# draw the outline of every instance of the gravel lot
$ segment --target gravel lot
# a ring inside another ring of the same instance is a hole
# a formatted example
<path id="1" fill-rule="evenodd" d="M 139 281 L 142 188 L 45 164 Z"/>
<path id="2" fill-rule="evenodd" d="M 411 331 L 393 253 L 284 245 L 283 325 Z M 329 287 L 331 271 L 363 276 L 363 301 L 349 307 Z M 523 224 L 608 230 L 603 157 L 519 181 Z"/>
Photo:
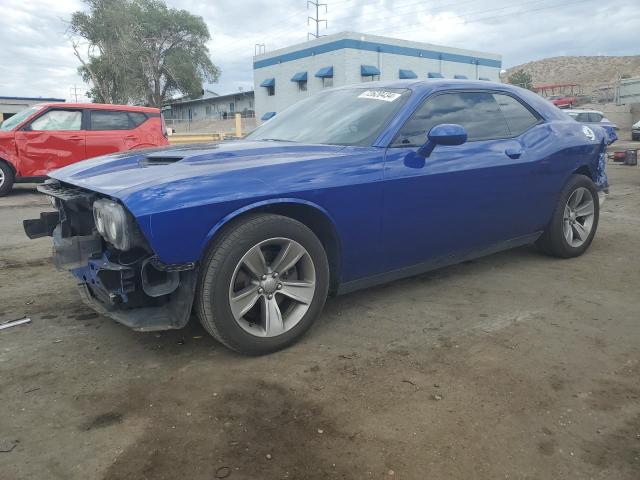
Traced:
<path id="1" fill-rule="evenodd" d="M 0 322 L 30 316 L 33 323 L 0 331 L 0 478 L 5 479 L 335 479 L 386 478 L 417 479 L 575 479 L 638 480 L 640 471 L 640 167 L 610 166 L 612 192 L 601 214 L 600 229 L 589 252 L 579 259 L 559 260 L 540 255 L 532 248 L 521 248 L 380 287 L 329 300 L 322 318 L 299 345 L 262 359 L 237 356 L 210 339 L 196 321 L 180 332 L 136 333 L 96 315 L 81 303 L 70 275 L 55 271 L 50 261 L 50 239 L 27 241 L 20 220 L 37 216 L 48 203 L 29 186 L 20 186 L 12 196 L 0 199 Z"/>

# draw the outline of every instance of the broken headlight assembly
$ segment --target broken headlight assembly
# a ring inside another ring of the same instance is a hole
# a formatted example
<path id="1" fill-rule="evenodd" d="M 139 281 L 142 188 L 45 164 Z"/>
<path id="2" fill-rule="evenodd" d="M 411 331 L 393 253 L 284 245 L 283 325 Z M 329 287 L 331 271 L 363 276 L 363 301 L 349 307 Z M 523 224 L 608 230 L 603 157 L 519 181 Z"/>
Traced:
<path id="1" fill-rule="evenodd" d="M 129 250 L 139 242 L 139 237 L 138 230 L 132 219 L 123 206 L 109 199 L 98 199 L 93 204 L 93 214 L 96 228 L 99 234 L 109 243 L 122 252 Z"/>

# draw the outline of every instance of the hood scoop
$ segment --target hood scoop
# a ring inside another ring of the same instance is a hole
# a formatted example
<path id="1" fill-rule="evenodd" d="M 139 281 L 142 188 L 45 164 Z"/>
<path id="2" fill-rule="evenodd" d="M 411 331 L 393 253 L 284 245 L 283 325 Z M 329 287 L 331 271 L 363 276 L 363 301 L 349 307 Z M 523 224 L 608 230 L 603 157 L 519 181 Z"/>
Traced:
<path id="1" fill-rule="evenodd" d="M 160 166 L 169 165 L 176 163 L 184 159 L 186 157 L 183 155 L 173 155 L 169 152 L 163 152 L 155 155 L 151 154 L 141 158 L 139 161 L 139 165 L 142 167 Z"/>

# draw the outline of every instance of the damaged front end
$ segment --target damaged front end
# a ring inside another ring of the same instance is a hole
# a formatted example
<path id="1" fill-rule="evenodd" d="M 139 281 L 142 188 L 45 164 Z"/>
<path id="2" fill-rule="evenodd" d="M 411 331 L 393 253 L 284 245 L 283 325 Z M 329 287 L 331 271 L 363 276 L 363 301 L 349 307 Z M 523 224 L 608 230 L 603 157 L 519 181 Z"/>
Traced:
<path id="1" fill-rule="evenodd" d="M 30 219 L 23 222 L 26 235 L 32 239 L 48 236 L 53 237 L 53 259 L 56 269 L 70 271 L 78 281 L 78 286 L 82 299 L 95 310 L 133 329 L 143 331 L 175 329 L 184 327 L 189 319 L 193 302 L 197 276 L 196 264 L 167 265 L 161 262 L 155 255 L 131 214 L 119 203 L 96 193 L 53 180 L 49 180 L 37 189 L 51 198 L 56 211 L 40 213 L 40 219 Z"/>

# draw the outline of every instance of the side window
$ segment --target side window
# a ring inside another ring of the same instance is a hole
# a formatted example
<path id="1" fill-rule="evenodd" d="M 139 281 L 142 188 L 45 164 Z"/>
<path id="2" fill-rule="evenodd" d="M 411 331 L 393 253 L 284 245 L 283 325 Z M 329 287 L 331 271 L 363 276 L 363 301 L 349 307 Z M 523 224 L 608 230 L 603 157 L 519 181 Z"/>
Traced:
<path id="1" fill-rule="evenodd" d="M 603 117 L 601 114 L 597 113 L 589 113 L 588 115 L 589 119 L 589 122 L 597 123 L 601 121 Z"/>
<path id="2" fill-rule="evenodd" d="M 126 112 L 122 111 L 100 110 L 93 110 L 90 112 L 91 124 L 90 130 L 124 130 L 129 129 L 129 118 Z"/>
<path id="3" fill-rule="evenodd" d="M 147 116 L 144 113 L 140 112 L 129 112 L 128 115 L 130 119 L 131 128 L 136 128 L 147 120 Z M 206 107 L 209 108 L 211 107 Z"/>
<path id="4" fill-rule="evenodd" d="M 76 131 L 81 130 L 82 116 L 82 111 L 64 110 L 50 110 L 30 123 L 30 129 L 34 131 Z"/>
<path id="5" fill-rule="evenodd" d="M 589 122 L 589 114 L 585 113 L 580 113 L 575 116 L 576 121 L 581 122 Z"/>
<path id="6" fill-rule="evenodd" d="M 517 100 L 509 95 L 497 94 L 492 94 L 498 105 L 507 123 L 509 129 L 512 136 L 516 136 L 521 134 L 531 127 L 539 122 L 539 118 Z"/>
<path id="7" fill-rule="evenodd" d="M 462 125 L 467 131 L 469 141 L 474 141 L 508 137 L 510 136 L 505 120 L 492 94 L 484 92 L 458 92 L 441 94 L 427 99 L 425 103 L 419 108 L 401 129 L 394 143 L 397 145 L 416 146 L 422 145 L 425 141 L 426 135 L 434 126 L 445 123 Z"/>

